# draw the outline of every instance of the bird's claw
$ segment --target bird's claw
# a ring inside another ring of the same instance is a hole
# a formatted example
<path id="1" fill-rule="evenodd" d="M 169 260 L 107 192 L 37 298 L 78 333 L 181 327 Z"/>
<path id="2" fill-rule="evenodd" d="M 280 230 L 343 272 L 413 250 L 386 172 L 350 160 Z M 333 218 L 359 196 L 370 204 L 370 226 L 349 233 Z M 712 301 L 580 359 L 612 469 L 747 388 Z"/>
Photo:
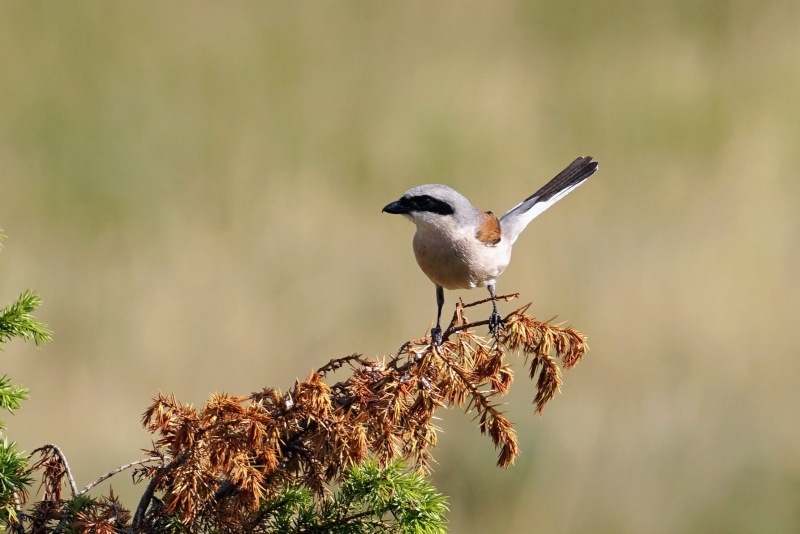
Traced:
<path id="1" fill-rule="evenodd" d="M 499 334 L 499 328 L 505 324 L 502 317 L 495 309 L 491 315 L 489 319 L 489 329 L 492 335 L 497 339 Z"/>
<path id="2" fill-rule="evenodd" d="M 440 346 L 443 341 L 442 333 L 442 329 L 438 326 L 431 329 L 431 336 L 432 344 L 436 346 Z"/>

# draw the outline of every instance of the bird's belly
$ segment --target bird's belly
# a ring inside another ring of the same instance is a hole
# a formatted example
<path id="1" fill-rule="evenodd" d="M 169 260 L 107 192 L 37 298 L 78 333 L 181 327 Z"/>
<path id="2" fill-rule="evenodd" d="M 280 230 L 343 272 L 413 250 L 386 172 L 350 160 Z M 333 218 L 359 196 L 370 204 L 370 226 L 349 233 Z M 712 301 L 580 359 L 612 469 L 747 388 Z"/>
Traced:
<path id="1" fill-rule="evenodd" d="M 433 239 L 422 237 L 417 234 L 414 239 L 413 246 L 416 259 L 419 266 L 432 282 L 449 290 L 481 287 L 492 281 L 503 272 L 510 260 L 510 246 L 505 239 L 496 245 L 491 247 L 464 240 Z"/>

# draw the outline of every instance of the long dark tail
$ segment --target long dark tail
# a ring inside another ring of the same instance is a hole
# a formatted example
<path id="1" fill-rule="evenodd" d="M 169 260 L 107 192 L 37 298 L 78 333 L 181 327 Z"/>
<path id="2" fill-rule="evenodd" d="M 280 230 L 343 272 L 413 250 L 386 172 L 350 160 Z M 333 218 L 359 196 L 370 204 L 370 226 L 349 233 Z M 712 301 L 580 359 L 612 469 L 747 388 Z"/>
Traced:
<path id="1" fill-rule="evenodd" d="M 502 235 L 508 237 L 512 244 L 531 220 L 540 214 L 591 176 L 598 169 L 598 162 L 588 156 L 578 158 L 534 194 L 507 212 L 500 220 Z"/>
<path id="2" fill-rule="evenodd" d="M 591 156 L 585 157 L 578 157 L 567 167 L 557 175 L 539 190 L 525 200 L 523 204 L 535 198 L 539 202 L 546 202 L 563 190 L 573 188 L 590 177 L 598 169 L 598 162 L 593 160 Z"/>

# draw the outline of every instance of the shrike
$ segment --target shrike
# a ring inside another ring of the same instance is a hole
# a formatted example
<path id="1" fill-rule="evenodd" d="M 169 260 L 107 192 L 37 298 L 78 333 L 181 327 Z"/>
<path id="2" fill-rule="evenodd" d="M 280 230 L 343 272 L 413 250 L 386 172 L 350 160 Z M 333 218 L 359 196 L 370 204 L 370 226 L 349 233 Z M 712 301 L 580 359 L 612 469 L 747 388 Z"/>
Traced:
<path id="1" fill-rule="evenodd" d="M 589 157 L 579 157 L 538 191 L 510 210 L 498 220 L 491 212 L 483 212 L 474 207 L 464 196 L 447 186 L 435 184 L 422 185 L 409 190 L 400 199 L 385 206 L 383 212 L 404 215 L 417 226 L 413 241 L 413 248 L 418 265 L 435 285 L 438 309 L 436 327 L 430 331 L 433 342 L 438 345 L 442 340 L 440 321 L 444 298 L 444 289 L 468 289 L 485 286 L 494 299 L 496 279 L 509 264 L 513 244 L 524 229 L 533 219 L 590 177 L 598 169 L 598 162 Z M 491 332 L 496 335 L 502 320 L 494 300 L 489 324 Z"/>

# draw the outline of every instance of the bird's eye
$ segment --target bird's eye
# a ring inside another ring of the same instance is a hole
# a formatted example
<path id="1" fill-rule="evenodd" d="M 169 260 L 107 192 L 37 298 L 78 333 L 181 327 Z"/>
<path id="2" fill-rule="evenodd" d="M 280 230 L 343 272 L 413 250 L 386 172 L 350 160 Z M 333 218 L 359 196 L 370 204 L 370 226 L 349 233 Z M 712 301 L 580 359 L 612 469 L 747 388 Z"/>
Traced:
<path id="1" fill-rule="evenodd" d="M 454 212 L 453 208 L 447 203 L 427 195 L 421 195 L 409 198 L 408 202 L 414 211 L 426 212 L 430 212 L 443 215 L 448 215 Z"/>

